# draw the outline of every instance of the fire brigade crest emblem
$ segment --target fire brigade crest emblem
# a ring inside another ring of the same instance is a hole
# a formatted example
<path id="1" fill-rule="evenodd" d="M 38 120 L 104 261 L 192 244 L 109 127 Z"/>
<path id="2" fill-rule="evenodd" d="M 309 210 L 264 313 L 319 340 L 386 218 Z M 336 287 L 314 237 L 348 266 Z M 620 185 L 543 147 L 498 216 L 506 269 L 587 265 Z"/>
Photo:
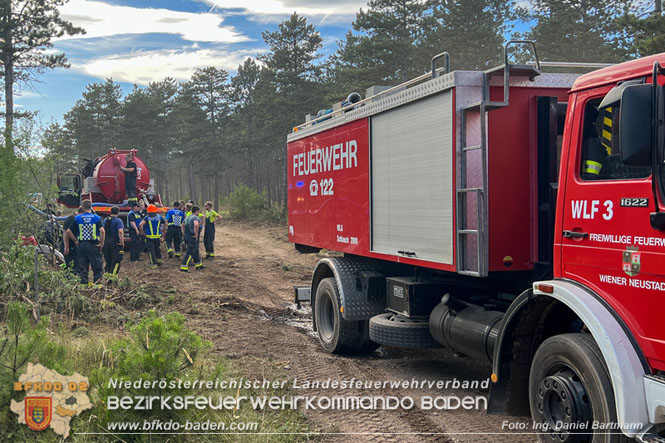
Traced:
<path id="1" fill-rule="evenodd" d="M 640 272 L 641 264 L 641 260 L 640 253 L 637 247 L 627 247 L 623 254 L 623 269 L 626 274 L 630 276 L 637 276 Z"/>
<path id="2" fill-rule="evenodd" d="M 25 420 L 28 427 L 34 430 L 41 431 L 49 427 L 52 416 L 52 397 L 25 397 Z"/>

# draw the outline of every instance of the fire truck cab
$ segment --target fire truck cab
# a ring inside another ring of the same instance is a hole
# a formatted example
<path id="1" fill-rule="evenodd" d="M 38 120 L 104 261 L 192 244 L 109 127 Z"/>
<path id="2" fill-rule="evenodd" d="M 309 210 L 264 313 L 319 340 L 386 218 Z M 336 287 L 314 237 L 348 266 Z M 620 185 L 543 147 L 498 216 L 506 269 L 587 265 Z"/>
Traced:
<path id="1" fill-rule="evenodd" d="M 665 181 L 664 78 L 665 53 L 608 67 L 585 74 L 544 73 L 540 63 L 518 65 L 509 63 L 509 46 L 533 42 L 510 42 L 506 45 L 504 65 L 485 71 L 449 71 L 447 53 L 434 57 L 431 72 L 396 87 L 371 90 L 365 99 L 355 96 L 299 126 L 288 137 L 288 188 L 289 238 L 300 252 L 337 251 L 344 255 L 322 258 L 314 269 L 310 288 L 296 288 L 296 299 L 311 302 L 315 329 L 325 351 L 336 353 L 372 352 L 378 345 L 417 348 L 445 347 L 492 364 L 489 413 L 528 414 L 548 432 L 539 436 L 544 441 L 577 441 L 583 437 L 573 429 L 589 429 L 596 423 L 606 423 L 616 432 L 598 431 L 598 441 L 617 441 L 622 435 L 646 441 L 665 437 L 665 331 L 661 318 L 665 310 Z M 443 70 L 435 65 L 442 58 L 446 62 Z"/>

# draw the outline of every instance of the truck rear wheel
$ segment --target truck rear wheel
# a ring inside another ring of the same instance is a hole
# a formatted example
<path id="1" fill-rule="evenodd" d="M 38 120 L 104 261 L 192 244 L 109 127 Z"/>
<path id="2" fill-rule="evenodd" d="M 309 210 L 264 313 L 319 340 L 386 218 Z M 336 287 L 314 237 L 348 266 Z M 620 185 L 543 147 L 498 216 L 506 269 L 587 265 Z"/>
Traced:
<path id="1" fill-rule="evenodd" d="M 413 348 L 436 348 L 442 346 L 433 339 L 429 329 L 429 323 L 427 319 L 413 319 L 392 313 L 378 314 L 369 320 L 369 333 L 371 340 L 385 346 Z"/>
<path id="2" fill-rule="evenodd" d="M 321 280 L 316 291 L 315 306 L 315 319 L 320 343 L 327 352 L 334 353 L 350 353 L 359 351 L 356 347 L 361 333 L 359 327 L 361 322 L 357 321 L 346 321 L 341 315 L 339 299 L 340 300 L 338 287 L 335 278 L 326 278 Z"/>
<path id="3" fill-rule="evenodd" d="M 612 430 L 591 434 L 593 423 L 612 424 L 617 423 L 617 418 L 613 391 L 608 371 L 598 346 L 589 334 L 576 333 L 559 335 L 548 338 L 540 345 L 536 352 L 531 365 L 529 381 L 529 394 L 530 408 L 533 421 L 542 428 L 538 429 L 540 442 L 598 442 L 611 443 L 628 441 L 627 437 Z"/>

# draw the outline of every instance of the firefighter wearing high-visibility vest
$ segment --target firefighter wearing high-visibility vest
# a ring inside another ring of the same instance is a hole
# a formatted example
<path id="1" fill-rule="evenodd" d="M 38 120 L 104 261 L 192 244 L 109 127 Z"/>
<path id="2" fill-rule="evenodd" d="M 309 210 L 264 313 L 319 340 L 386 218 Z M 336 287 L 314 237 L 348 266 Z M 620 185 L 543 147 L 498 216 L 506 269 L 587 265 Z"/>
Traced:
<path id="1" fill-rule="evenodd" d="M 166 220 L 168 227 L 166 235 L 166 240 L 167 252 L 169 257 L 180 257 L 182 239 L 181 230 L 182 223 L 184 222 L 185 216 L 184 212 L 180 210 L 180 202 L 176 201 L 174 204 L 173 209 L 169 210 L 166 215 Z"/>
<path id="2" fill-rule="evenodd" d="M 87 287 L 91 286 L 88 280 L 89 267 L 92 267 L 94 285 L 97 287 L 103 276 L 101 249 L 105 240 L 105 231 L 102 225 L 101 217 L 96 214 L 92 213 L 92 205 L 90 200 L 83 200 L 82 205 L 83 213 L 76 216 L 71 228 L 67 230 L 66 236 L 74 237 L 78 242 L 77 251 L 80 281 L 81 285 Z M 69 252 L 66 245 L 65 254 Z"/>
<path id="3" fill-rule="evenodd" d="M 221 215 L 215 211 L 212 207 L 212 202 L 208 200 L 205 204 L 206 213 L 205 214 L 204 239 L 204 245 L 206 254 L 205 259 L 213 259 L 215 255 L 214 250 L 215 228 L 215 224 L 217 221 L 222 219 Z"/>
<path id="4" fill-rule="evenodd" d="M 144 234 L 146 238 L 146 244 L 152 269 L 156 269 L 162 262 L 161 251 L 160 244 L 164 236 L 164 228 L 165 220 L 158 212 L 157 207 L 153 204 L 148 205 L 148 216 L 141 222 L 140 227 L 142 234 Z"/>
<path id="5" fill-rule="evenodd" d="M 603 178 L 605 171 L 601 174 L 607 158 L 612 156 L 612 133 L 613 111 L 613 107 L 607 107 L 598 110 L 598 115 L 592 130 L 590 126 L 589 133 L 593 135 L 587 138 L 583 145 L 583 153 L 582 178 L 586 180 L 594 180 Z"/>

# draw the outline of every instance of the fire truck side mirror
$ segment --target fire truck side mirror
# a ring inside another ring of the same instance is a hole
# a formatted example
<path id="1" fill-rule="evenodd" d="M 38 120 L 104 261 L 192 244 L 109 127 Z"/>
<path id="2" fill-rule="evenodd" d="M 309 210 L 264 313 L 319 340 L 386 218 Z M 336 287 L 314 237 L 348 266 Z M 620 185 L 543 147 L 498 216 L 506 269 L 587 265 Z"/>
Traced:
<path id="1" fill-rule="evenodd" d="M 653 135 L 652 122 L 652 96 L 653 92 L 651 84 L 629 85 L 622 91 L 620 105 L 620 116 L 619 131 L 622 162 L 626 165 L 635 166 L 652 166 L 652 139 Z M 662 88 L 657 99 L 662 103 Z"/>

